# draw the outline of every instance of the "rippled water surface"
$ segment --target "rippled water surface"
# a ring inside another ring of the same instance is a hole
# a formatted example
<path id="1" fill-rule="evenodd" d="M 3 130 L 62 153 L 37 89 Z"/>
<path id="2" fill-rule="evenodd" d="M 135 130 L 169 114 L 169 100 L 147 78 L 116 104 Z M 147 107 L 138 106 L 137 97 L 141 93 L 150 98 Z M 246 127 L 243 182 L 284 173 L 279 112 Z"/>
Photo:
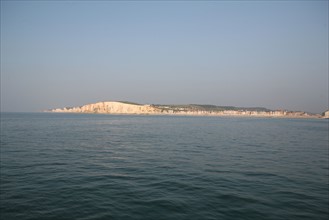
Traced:
<path id="1" fill-rule="evenodd" d="M 0 219 L 160 219 L 328 219 L 329 192 L 328 185 L 328 120 L 195 117 L 151 116 L 127 116 L 72 114 L 28 113 L 1 113 L 1 168 L 0 197 Z"/>

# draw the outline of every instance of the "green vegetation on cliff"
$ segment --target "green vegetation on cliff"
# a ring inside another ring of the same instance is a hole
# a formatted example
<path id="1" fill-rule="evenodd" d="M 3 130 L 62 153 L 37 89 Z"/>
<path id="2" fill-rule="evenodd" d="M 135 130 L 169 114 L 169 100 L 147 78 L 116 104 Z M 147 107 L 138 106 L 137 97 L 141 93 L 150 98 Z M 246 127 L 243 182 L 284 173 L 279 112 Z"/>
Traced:
<path id="1" fill-rule="evenodd" d="M 138 105 L 141 106 L 139 105 L 143 105 L 138 103 L 126 101 L 116 101 L 124 104 Z"/>

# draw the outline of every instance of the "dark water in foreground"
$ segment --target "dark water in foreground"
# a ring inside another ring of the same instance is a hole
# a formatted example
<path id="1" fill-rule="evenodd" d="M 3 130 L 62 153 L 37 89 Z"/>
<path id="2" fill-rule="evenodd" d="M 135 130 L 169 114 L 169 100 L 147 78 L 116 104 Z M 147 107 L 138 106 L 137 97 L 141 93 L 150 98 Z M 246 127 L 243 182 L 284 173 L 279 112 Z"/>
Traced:
<path id="1" fill-rule="evenodd" d="M 327 219 L 329 214 L 328 163 L 328 121 L 324 120 L 196 117 L 150 116 L 127 116 L 27 113 L 1 113 L 1 152 L 0 219 L 176 219 Z"/>

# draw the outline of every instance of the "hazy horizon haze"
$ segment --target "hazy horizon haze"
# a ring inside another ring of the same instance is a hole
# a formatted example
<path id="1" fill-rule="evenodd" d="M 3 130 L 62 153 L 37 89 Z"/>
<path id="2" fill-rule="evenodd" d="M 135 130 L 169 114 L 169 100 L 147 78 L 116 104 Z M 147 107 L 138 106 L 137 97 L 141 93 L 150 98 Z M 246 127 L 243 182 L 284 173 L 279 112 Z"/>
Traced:
<path id="1" fill-rule="evenodd" d="M 204 1 L 185 1 L 181 2 L 165 1 L 94 1 L 45 1 L 1 1 L 1 112 L 32 112 L 69 106 L 76 106 L 103 101 L 129 101 L 144 104 L 209 104 L 223 106 L 254 107 L 263 107 L 274 109 L 298 110 L 315 113 L 321 113 L 328 109 L 328 1 Z"/>

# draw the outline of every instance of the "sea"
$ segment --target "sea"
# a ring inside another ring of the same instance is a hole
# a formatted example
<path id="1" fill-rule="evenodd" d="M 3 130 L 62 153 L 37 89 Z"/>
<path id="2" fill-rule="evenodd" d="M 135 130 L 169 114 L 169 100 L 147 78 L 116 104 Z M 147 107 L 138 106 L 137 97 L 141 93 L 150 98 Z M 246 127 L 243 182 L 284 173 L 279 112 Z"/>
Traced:
<path id="1" fill-rule="evenodd" d="M 187 219 L 214 219 L 233 220 L 238 219 L 263 220 L 320 220 L 329 218 L 328 119 L 298 119 L 227 117 L 112 115 L 98 114 L 33 113 L 1 113 L 0 184 L 0 220 L 65 219 L 91 220 L 96 219 Z"/>

